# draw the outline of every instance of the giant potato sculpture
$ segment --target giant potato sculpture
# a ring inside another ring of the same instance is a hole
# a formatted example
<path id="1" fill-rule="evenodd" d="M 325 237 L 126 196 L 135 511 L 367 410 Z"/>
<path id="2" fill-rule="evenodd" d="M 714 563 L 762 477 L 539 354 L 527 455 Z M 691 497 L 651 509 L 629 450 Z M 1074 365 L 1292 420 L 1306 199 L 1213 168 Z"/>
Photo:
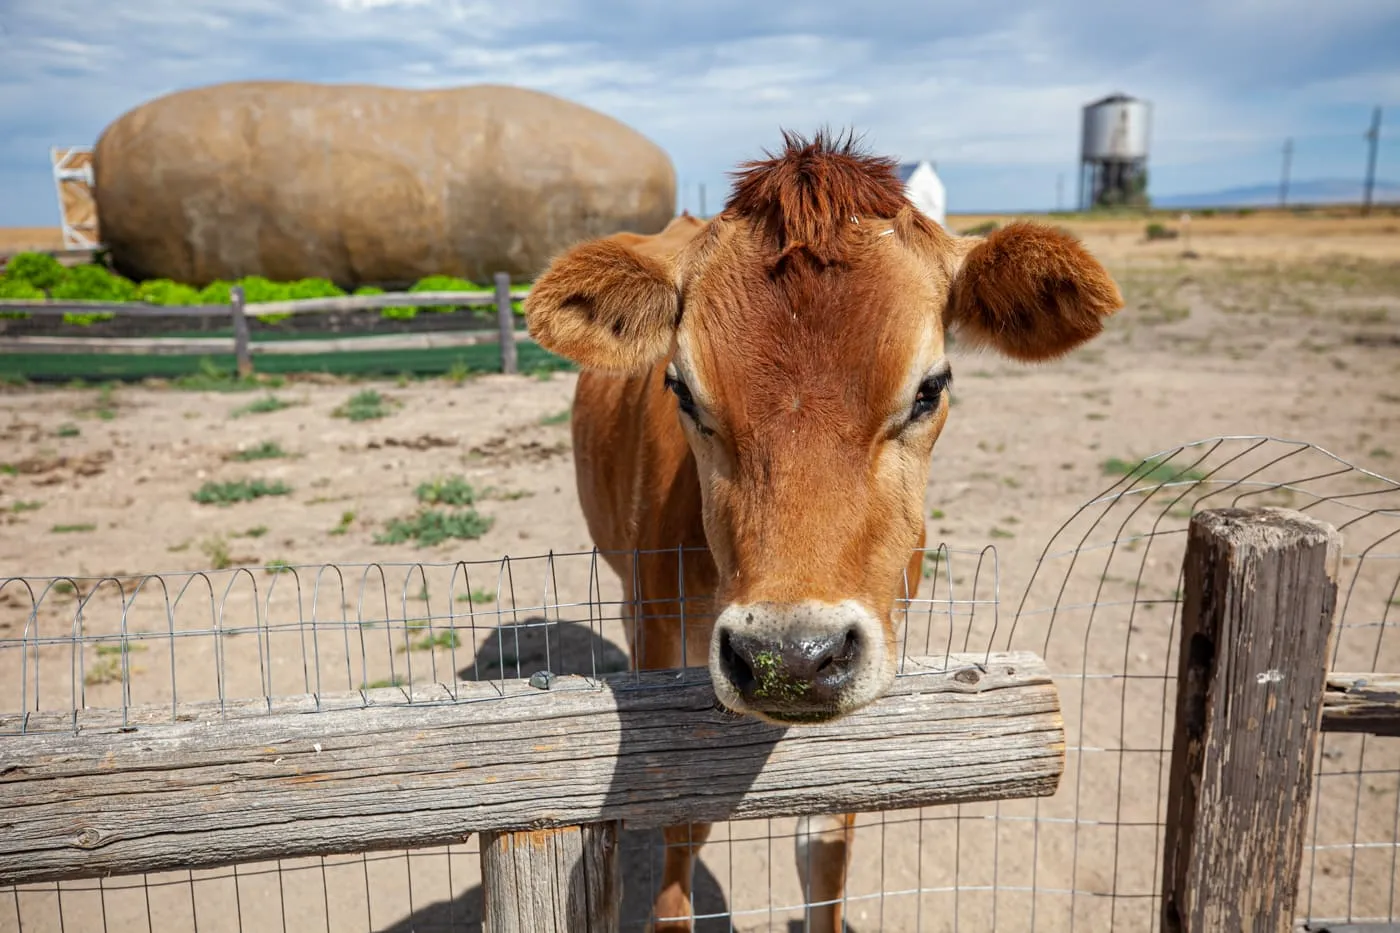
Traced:
<path id="1" fill-rule="evenodd" d="M 176 92 L 130 110 L 104 130 L 94 150 L 95 192 L 104 238 L 118 271 L 137 279 L 165 277 L 197 285 L 256 273 L 277 280 L 324 276 L 343 286 L 405 284 L 438 272 L 484 281 L 500 270 L 522 280 L 541 272 L 553 254 L 578 241 L 622 231 L 658 233 L 675 214 L 675 170 L 664 151 L 624 124 L 590 109 L 534 90 L 488 85 L 430 91 L 289 82 L 239 82 Z"/>

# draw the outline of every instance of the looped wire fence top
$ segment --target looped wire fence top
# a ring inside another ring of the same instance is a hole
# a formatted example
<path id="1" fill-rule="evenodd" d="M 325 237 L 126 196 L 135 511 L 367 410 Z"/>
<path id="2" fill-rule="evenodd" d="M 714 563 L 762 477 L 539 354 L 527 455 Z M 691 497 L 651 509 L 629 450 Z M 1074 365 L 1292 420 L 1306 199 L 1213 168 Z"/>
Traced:
<path id="1" fill-rule="evenodd" d="M 1066 773 L 1054 798 L 865 814 L 860 816 L 847 894 L 853 929 L 1156 930 L 1185 536 L 1191 513 L 1209 508 L 1275 506 L 1299 510 L 1336 526 L 1343 536 L 1338 643 L 1329 668 L 1349 672 L 1400 672 L 1400 485 L 1307 443 L 1245 435 L 1202 440 L 1127 465 L 1060 526 L 1029 566 L 1003 567 L 994 548 L 928 547 L 917 594 L 900 603 L 904 657 L 1013 650 L 1043 654 L 1061 690 L 1067 740 Z M 477 562 L 296 566 L 82 578 L 0 578 L 0 735 L 80 729 L 86 710 L 120 710 L 145 722 L 174 718 L 181 703 L 272 705 L 280 697 L 307 695 L 314 711 L 328 695 L 366 705 L 461 702 L 458 681 L 495 681 L 498 695 L 542 689 L 595 689 L 598 676 L 627 671 L 627 624 L 619 581 L 597 551 L 541 554 Z M 210 871 L 27 886 L 0 893 L 0 928 L 315 930 L 479 929 L 479 869 L 474 841 L 440 849 L 293 860 Z M 1400 920 L 1400 745 L 1397 740 L 1326 733 L 1322 740 L 1298 910 L 1300 921 Z M 771 929 L 801 916 L 802 901 L 791 859 L 794 820 L 764 820 L 717 826 L 697 868 L 696 909 L 714 929 Z M 624 842 L 624 929 L 642 929 L 659 862 L 650 835 Z M 582 674 L 564 686 L 532 674 Z M 683 598 L 675 625 L 691 624 Z"/>

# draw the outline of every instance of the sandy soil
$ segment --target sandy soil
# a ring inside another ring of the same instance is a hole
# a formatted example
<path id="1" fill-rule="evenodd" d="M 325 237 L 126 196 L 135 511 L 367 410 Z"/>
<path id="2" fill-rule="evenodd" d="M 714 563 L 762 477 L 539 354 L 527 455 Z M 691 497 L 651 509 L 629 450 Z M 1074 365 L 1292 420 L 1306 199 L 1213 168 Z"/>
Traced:
<path id="1" fill-rule="evenodd" d="M 1141 222 L 1079 230 L 1117 275 L 1130 305 L 1098 343 L 1049 366 L 1023 367 L 985 356 L 955 355 L 955 406 L 927 484 L 930 542 L 953 551 L 929 573 L 907 623 L 909 654 L 1011 647 L 1043 652 L 1059 677 L 1071 749 L 1062 788 L 1052 799 L 862 816 L 849 889 L 853 930 L 1086 929 L 1150 929 L 1159 863 L 1180 545 L 1186 507 L 1222 479 L 1294 485 L 1252 500 L 1306 506 L 1322 493 L 1365 493 L 1314 510 L 1346 529 L 1349 554 L 1397 530 L 1397 520 L 1354 510 L 1398 507 L 1395 489 L 1306 449 L 1234 439 L 1184 450 L 1172 463 L 1213 474 L 1177 506 L 1138 495 L 1075 511 L 1122 479 L 1104 467 L 1214 436 L 1266 435 L 1309 442 L 1382 475 L 1400 474 L 1400 242 L 1395 217 L 1343 222 L 1292 216 L 1195 223 L 1187 259 L 1180 240 L 1142 243 Z M 376 384 L 389 403 L 384 418 L 352 422 L 333 413 L 363 386 L 316 379 L 257 393 L 182 392 L 158 386 L 4 391 L 0 409 L 0 575 L 28 578 L 38 594 L 53 575 L 76 578 L 36 599 L 17 581 L 0 588 L 0 713 L 106 706 L 128 704 L 352 690 L 367 684 L 526 675 L 541 667 L 574 673 L 623 667 L 616 581 L 602 568 L 594 580 L 574 487 L 567 420 L 572 375 Z M 436 930 L 480 916 L 476 840 L 448 849 L 292 862 L 155 878 L 79 882 L 0 896 L 0 930 L 98 930 L 167 930 Z M 1395 744 L 1327 739 L 1299 918 L 1395 918 L 1394 819 L 1400 808 Z M 790 819 L 717 826 L 697 880 L 699 910 L 732 913 L 740 930 L 787 929 L 799 902 Z M 1395 620 L 1396 559 L 1349 560 L 1339 670 L 1400 670 L 1400 649 L 1382 622 Z M 393 520 L 415 514 L 419 484 L 460 475 L 480 494 L 473 507 L 493 522 L 481 537 L 427 547 L 376 542 Z M 644 913 L 657 854 L 640 832 L 626 843 L 627 914 Z M 285 483 L 288 493 L 220 506 L 192 501 L 204 482 L 258 478 Z M 237 414 L 268 393 L 290 404 L 273 412 Z M 235 455 L 272 442 L 286 455 L 244 462 Z M 73 585 L 84 594 L 81 653 L 68 639 L 78 619 Z M 19 638 L 49 639 L 22 664 Z M 127 654 L 111 651 L 122 631 L 134 636 Z M 1232 486 L 1205 507 L 1260 486 Z"/>

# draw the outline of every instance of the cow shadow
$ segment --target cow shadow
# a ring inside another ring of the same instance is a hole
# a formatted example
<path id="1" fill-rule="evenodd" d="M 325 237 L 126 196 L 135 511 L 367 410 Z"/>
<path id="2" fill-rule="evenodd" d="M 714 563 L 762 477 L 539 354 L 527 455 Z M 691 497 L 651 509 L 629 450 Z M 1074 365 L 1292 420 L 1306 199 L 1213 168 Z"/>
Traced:
<path id="1" fill-rule="evenodd" d="M 456 673 L 462 681 L 526 678 L 539 671 L 600 677 L 629 670 L 627 652 L 586 624 L 533 618 L 494 631 L 478 650 L 473 660 Z M 660 829 L 623 829 L 618 840 L 622 894 L 620 930 L 645 931 L 655 893 L 659 889 L 664 857 L 664 841 Z M 655 738 L 656 723 L 648 719 L 647 707 L 656 693 L 625 686 L 614 686 L 621 714 L 621 764 L 631 772 L 646 771 L 663 783 L 674 762 L 647 753 L 648 737 Z M 395 924 L 381 928 L 380 933 L 457 933 L 483 930 L 483 890 L 478 883 L 454 899 L 435 902 L 417 910 Z M 695 922 L 696 933 L 715 933 L 731 929 L 726 900 L 716 877 L 705 864 L 703 850 L 694 862 L 693 897 L 695 915 L 711 915 Z M 782 734 L 778 728 L 759 726 L 773 734 L 766 747 L 751 744 L 743 753 L 751 768 L 750 780 L 761 768 L 773 741 Z M 605 813 L 621 806 L 625 799 L 615 776 L 603 807 Z M 729 782 L 731 797 L 742 784 L 742 779 Z M 668 791 L 660 786 L 655 795 L 663 801 Z M 714 751 L 696 750 L 694 756 L 714 755 Z M 569 891 L 582 890 L 582 884 L 570 883 Z M 630 794 L 626 802 L 636 804 Z"/>

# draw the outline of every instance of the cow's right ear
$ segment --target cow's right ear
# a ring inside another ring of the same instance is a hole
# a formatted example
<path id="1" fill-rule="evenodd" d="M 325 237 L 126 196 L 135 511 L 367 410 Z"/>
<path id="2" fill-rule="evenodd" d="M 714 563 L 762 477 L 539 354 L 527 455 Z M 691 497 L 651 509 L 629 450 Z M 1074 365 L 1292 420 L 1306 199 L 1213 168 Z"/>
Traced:
<path id="1" fill-rule="evenodd" d="M 679 285 L 666 260 L 640 253 L 612 239 L 600 239 L 577 245 L 556 258 L 532 287 L 523 305 L 528 329 L 533 339 L 544 349 L 575 362 L 580 368 L 621 373 L 636 373 L 660 361 L 671 349 L 680 313 Z"/>

